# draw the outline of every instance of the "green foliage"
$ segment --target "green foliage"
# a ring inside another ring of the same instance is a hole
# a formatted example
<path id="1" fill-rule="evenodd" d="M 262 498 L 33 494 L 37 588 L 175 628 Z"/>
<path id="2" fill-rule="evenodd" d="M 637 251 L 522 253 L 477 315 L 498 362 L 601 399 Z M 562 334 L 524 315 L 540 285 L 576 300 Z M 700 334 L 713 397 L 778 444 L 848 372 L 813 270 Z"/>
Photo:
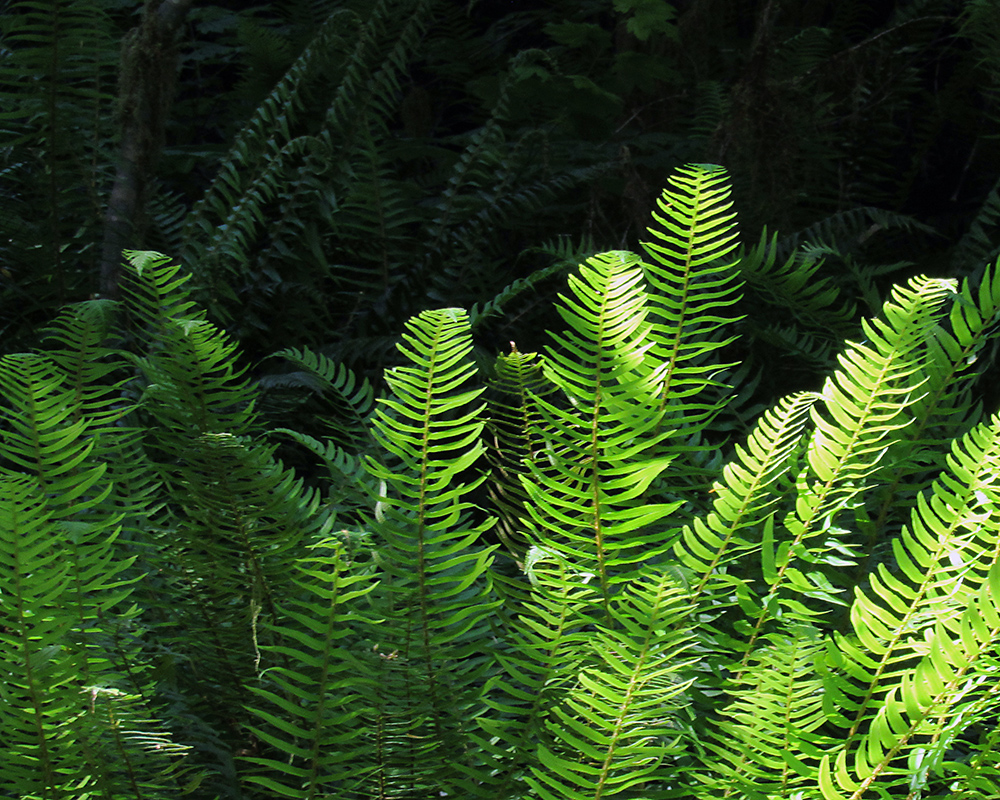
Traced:
<path id="1" fill-rule="evenodd" d="M 318 391 L 330 400 L 330 438 L 280 431 L 327 462 L 322 489 L 308 487 L 278 460 L 239 350 L 192 302 L 185 276 L 158 253 L 132 253 L 122 305 L 96 300 L 67 310 L 49 330 L 50 350 L 0 360 L 0 553 L 1 721 L 9 741 L 0 762 L 0 791 L 18 797 L 102 797 L 473 798 L 972 798 L 992 795 L 996 787 L 1000 612 L 1000 419 L 975 398 L 1000 316 L 998 265 L 987 266 L 981 281 L 916 277 L 893 292 L 839 349 L 819 390 L 794 392 L 758 414 L 737 442 L 731 420 L 743 390 L 731 365 L 741 331 L 740 292 L 747 286 L 785 304 L 800 296 L 815 316 L 849 327 L 847 308 L 805 250 L 778 257 L 773 237 L 739 250 L 725 171 L 691 164 L 674 173 L 658 205 L 645 259 L 624 250 L 590 256 L 571 277 L 556 309 L 564 323 L 543 353 L 509 352 L 484 376 L 473 357 L 472 318 L 458 307 L 424 311 L 410 320 L 381 393 L 330 358 L 299 348 L 283 352 L 293 368 L 279 388 Z M 805 314 L 790 329 L 816 326 Z"/>

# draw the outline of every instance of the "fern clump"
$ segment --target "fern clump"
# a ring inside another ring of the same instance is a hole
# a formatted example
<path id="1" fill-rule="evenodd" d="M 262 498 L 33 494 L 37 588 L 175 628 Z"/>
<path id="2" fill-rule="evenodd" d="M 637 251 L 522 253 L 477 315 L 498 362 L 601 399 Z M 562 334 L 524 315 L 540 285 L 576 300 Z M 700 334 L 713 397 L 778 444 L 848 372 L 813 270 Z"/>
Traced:
<path id="1" fill-rule="evenodd" d="M 768 247 L 739 250 L 726 175 L 718 166 L 692 165 L 679 170 L 662 196 L 644 256 L 618 251 L 587 257 L 557 303 L 563 325 L 542 352 L 502 354 L 487 381 L 472 357 L 474 319 L 457 307 L 425 311 L 410 320 L 381 394 L 342 365 L 304 349 L 282 353 L 300 372 L 282 378 L 284 388 L 312 387 L 330 397 L 333 429 L 327 441 L 286 429 L 269 431 L 237 347 L 193 305 L 180 270 L 158 254 L 133 254 L 122 308 L 98 300 L 69 311 L 50 329 L 51 350 L 1 360 L 0 688 L 9 747 L 0 758 L 0 793 L 64 798 L 82 789 L 108 797 L 471 798 L 809 798 L 971 798 L 997 794 L 1000 663 L 1000 421 L 975 401 L 980 362 L 994 339 L 1000 307 L 996 264 L 977 283 L 918 277 L 897 288 L 838 350 L 813 349 L 831 368 L 823 384 L 748 413 L 750 367 L 733 368 L 734 354 L 770 340 L 745 321 L 741 292 L 771 278 L 773 297 L 796 297 L 822 318 L 846 323 L 844 300 L 810 281 L 815 263 L 803 255 L 779 262 Z M 268 433 L 303 446 L 326 465 L 325 486 L 312 489 L 282 464 Z"/>

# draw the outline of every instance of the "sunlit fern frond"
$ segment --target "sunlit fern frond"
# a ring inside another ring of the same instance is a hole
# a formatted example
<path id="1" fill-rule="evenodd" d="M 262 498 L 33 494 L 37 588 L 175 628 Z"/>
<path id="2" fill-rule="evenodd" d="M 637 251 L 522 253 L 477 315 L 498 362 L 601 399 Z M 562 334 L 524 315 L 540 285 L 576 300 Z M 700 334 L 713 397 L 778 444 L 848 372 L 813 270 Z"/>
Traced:
<path id="1" fill-rule="evenodd" d="M 721 720 L 713 730 L 709 749 L 718 756 L 717 768 L 694 775 L 695 780 L 714 795 L 757 799 L 794 796 L 815 787 L 815 778 L 822 755 L 832 749 L 835 741 L 825 729 L 828 717 L 824 701 L 824 682 L 816 665 L 822 663 L 825 644 L 815 629 L 801 626 L 772 636 L 754 654 L 751 668 L 730 690 L 731 702 L 720 712 Z"/>
<path id="2" fill-rule="evenodd" d="M 654 558 L 659 540 L 667 535 L 656 528 L 679 503 L 648 503 L 641 500 L 647 487 L 667 467 L 671 457 L 655 457 L 654 448 L 665 435 L 657 432 L 663 413 L 657 407 L 666 369 L 647 369 L 648 334 L 645 284 L 637 255 L 613 251 L 590 258 L 570 280 L 571 292 L 558 308 L 566 324 L 565 332 L 552 335 L 553 344 L 543 362 L 544 375 L 562 394 L 534 398 L 540 412 L 544 451 L 536 457 L 524 482 L 530 499 L 531 541 L 556 550 L 577 567 L 593 573 L 600 588 L 606 618 L 615 584 L 628 579 L 642 559 Z M 641 529 L 645 545 L 640 550 L 634 546 Z"/>
<path id="3" fill-rule="evenodd" d="M 849 549 L 857 545 L 856 537 L 847 536 L 849 531 L 831 526 L 872 483 L 882 458 L 898 431 L 911 421 L 906 410 L 917 401 L 926 380 L 921 372 L 927 361 L 925 342 L 940 318 L 951 284 L 947 281 L 915 277 L 907 287 L 898 287 L 883 307 L 883 317 L 863 323 L 866 342 L 852 345 L 839 358 L 840 369 L 828 378 L 821 394 L 822 401 L 811 408 L 813 431 L 804 455 L 806 467 L 796 479 L 796 506 L 770 532 L 762 553 L 764 594 L 771 597 L 786 591 L 813 597 L 822 608 L 838 602 L 828 574 L 807 565 L 823 561 L 823 554 L 839 547 Z M 756 613 L 748 643 L 752 643 L 772 613 L 763 604 Z M 795 611 L 784 612 L 809 623 L 820 613 L 799 603 Z"/>
<path id="4" fill-rule="evenodd" d="M 665 369 L 658 405 L 664 416 L 658 428 L 683 435 L 702 428 L 719 409 L 719 400 L 711 397 L 715 374 L 728 364 L 719 360 L 719 351 L 734 340 L 733 324 L 737 318 L 734 308 L 741 286 L 732 255 L 737 246 L 735 226 L 727 174 L 721 168 L 708 165 L 691 165 L 673 172 L 653 214 L 654 224 L 648 231 L 652 238 L 643 244 L 649 260 L 642 265 L 649 284 L 650 358 Z"/>

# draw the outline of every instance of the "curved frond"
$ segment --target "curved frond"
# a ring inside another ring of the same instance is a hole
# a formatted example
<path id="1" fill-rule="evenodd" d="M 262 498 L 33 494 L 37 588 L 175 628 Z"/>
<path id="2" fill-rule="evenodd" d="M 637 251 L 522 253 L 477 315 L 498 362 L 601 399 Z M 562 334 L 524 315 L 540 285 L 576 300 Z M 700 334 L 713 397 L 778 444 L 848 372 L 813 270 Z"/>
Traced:
<path id="1" fill-rule="evenodd" d="M 345 364 L 336 362 L 323 354 L 309 349 L 290 348 L 273 353 L 272 357 L 283 358 L 302 369 L 302 373 L 296 373 L 294 379 L 320 391 L 328 404 L 329 411 L 337 416 L 324 416 L 324 420 L 331 428 L 339 445 L 355 452 L 365 449 L 370 440 L 367 426 L 375 405 L 374 391 L 366 378 L 359 378 Z M 272 377 L 270 381 L 260 381 L 264 387 L 283 381 L 287 383 L 290 379 L 286 376 Z"/>
<path id="2" fill-rule="evenodd" d="M 747 283 L 747 291 L 757 296 L 764 306 L 780 310 L 780 323 L 772 322 L 768 313 L 757 313 L 747 321 L 756 336 L 778 344 L 785 351 L 804 358 L 812 367 L 825 370 L 833 366 L 835 353 L 844 339 L 854 335 L 857 329 L 854 319 L 855 308 L 852 302 L 843 298 L 841 289 L 829 279 L 818 275 L 823 261 L 793 249 L 783 262 L 779 256 L 778 234 L 768 234 L 766 227 L 757 245 L 741 250 L 739 256 L 740 277 Z"/>
<path id="3" fill-rule="evenodd" d="M 838 603 L 836 591 L 823 571 L 808 568 L 804 573 L 799 567 L 820 558 L 810 548 L 832 548 L 833 542 L 820 544 L 831 524 L 870 483 L 895 433 L 910 422 L 907 411 L 921 391 L 925 380 L 921 372 L 928 358 L 924 344 L 941 314 L 941 307 L 952 287 L 949 281 L 915 277 L 908 287 L 898 287 L 883 308 L 883 318 L 863 323 L 866 342 L 853 345 L 839 357 L 840 369 L 827 380 L 822 392 L 823 404 L 814 406 L 811 412 L 815 429 L 805 453 L 807 468 L 797 477 L 795 510 L 784 517 L 782 529 L 774 531 L 775 541 L 765 541 L 762 566 L 768 596 L 773 597 L 787 591 L 822 601 L 825 608 Z M 820 614 L 798 601 L 783 613 L 808 623 Z M 749 640 L 751 645 L 772 613 L 766 602 L 756 614 Z"/>
<path id="4" fill-rule="evenodd" d="M 813 405 L 820 399 L 813 393 L 801 393 L 784 399 L 760 419 L 745 444 L 736 446 L 733 456 L 723 469 L 721 479 L 713 485 L 714 498 L 710 514 L 696 518 L 685 528 L 675 548 L 676 557 L 690 573 L 692 599 L 700 598 L 716 611 L 733 602 L 736 594 L 753 591 L 745 580 L 745 569 L 730 575 L 737 563 L 747 564 L 762 547 L 762 524 L 773 525 L 774 509 L 781 497 L 781 480 L 796 464 L 794 459 L 801 449 Z"/>

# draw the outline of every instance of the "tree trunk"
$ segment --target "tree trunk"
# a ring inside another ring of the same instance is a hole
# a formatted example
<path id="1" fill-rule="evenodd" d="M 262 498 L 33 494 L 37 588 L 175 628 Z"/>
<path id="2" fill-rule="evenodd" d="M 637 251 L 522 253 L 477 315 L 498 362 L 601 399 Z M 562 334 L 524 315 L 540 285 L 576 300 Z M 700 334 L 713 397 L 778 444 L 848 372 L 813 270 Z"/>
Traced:
<path id="1" fill-rule="evenodd" d="M 175 42 L 178 33 L 193 0 L 147 0 L 141 23 L 126 36 L 123 44 L 119 78 L 120 118 L 121 139 L 116 176 L 108 201 L 100 266 L 100 292 L 103 297 L 117 297 L 123 250 L 141 246 L 141 222 L 146 199 L 146 188 L 162 146 L 165 126 L 176 80 Z"/>

